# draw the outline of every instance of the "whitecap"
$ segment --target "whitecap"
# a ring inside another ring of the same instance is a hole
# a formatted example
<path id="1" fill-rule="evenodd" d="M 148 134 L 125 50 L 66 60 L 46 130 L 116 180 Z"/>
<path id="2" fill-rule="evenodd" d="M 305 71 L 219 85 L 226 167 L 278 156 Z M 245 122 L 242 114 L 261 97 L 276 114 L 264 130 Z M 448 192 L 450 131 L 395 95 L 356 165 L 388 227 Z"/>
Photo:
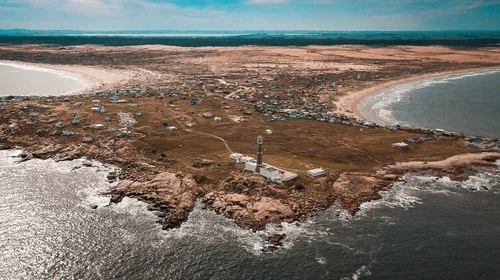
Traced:
<path id="1" fill-rule="evenodd" d="M 319 264 L 323 265 L 327 264 L 326 258 L 322 257 L 317 257 L 315 258 L 318 263 Z"/>

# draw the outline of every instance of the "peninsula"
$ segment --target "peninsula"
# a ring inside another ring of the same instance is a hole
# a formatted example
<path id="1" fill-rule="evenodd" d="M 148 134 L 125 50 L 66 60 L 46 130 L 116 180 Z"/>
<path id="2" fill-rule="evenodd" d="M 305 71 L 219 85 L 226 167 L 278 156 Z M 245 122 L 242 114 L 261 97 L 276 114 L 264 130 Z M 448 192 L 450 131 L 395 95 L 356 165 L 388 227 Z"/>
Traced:
<path id="1" fill-rule="evenodd" d="M 6 45 L 0 45 L 0 58 L 5 61 L 38 65 L 78 73 L 97 84 L 94 88 L 69 96 L 0 96 L 0 148 L 22 147 L 25 151 L 23 158 L 54 158 L 68 160 L 83 157 L 118 166 L 122 171 L 109 176 L 110 181 L 119 179 L 117 186 L 109 192 L 115 204 L 125 196 L 135 197 L 148 203 L 166 229 L 179 226 L 187 219 L 196 201 L 200 200 L 205 207 L 232 219 L 242 227 L 258 230 L 271 223 L 303 221 L 336 203 L 352 213 L 357 211 L 361 203 L 380 198 L 379 192 L 388 189 L 392 183 L 408 172 L 421 170 L 461 180 L 474 172 L 474 165 L 491 166 L 500 157 L 498 141 L 486 142 L 487 151 L 466 145 L 467 136 L 457 132 L 439 132 L 418 128 L 380 125 L 362 120 L 355 106 L 362 97 L 398 82 L 446 73 L 500 67 L 499 47 L 391 46 L 383 47 L 355 45 L 288 47 L 245 46 L 235 47 L 178 47 L 151 45 L 114 47 L 93 45 L 75 46 L 33 45 Z M 234 153 L 257 158 L 256 138 L 261 134 L 264 138 L 262 156 L 265 163 L 299 176 L 288 181 L 272 180 L 245 169 L 245 165 L 230 157 Z M 322 176 L 312 177 L 307 174 L 311 169 L 324 170 Z"/>

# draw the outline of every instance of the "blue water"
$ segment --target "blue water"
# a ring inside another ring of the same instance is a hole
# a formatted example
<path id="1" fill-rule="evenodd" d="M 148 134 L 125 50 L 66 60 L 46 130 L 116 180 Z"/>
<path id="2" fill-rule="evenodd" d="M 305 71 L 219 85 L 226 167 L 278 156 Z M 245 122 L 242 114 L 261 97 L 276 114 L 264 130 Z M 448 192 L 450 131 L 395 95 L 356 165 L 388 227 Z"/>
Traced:
<path id="1" fill-rule="evenodd" d="M 383 123 L 388 124 L 397 122 L 403 124 L 434 129 L 439 128 L 451 131 L 457 131 L 466 133 L 470 135 L 496 138 L 500 138 L 500 70 L 487 70 L 464 74 L 457 74 L 427 79 L 400 85 L 384 90 L 363 100 L 359 106 L 361 113 L 368 118 Z"/>
<path id="2" fill-rule="evenodd" d="M 106 182 L 106 173 L 114 169 L 94 162 L 92 167 L 83 166 L 86 160 L 63 162 L 35 160 L 18 163 L 20 151 L 0 151 L 0 251 L 0 279 L 287 279 L 494 279 L 500 274 L 500 224 L 497 218 L 500 214 L 500 169 L 482 172 L 465 182 L 459 182 L 414 174 L 405 176 L 404 180 L 382 194 L 383 199 L 363 204 L 358 215 L 351 216 L 336 205 L 301 225 L 283 223 L 281 227 L 269 226 L 264 231 L 254 232 L 240 229 L 230 220 L 197 206 L 183 225 L 178 229 L 163 231 L 144 203 L 127 198 L 121 203 L 108 206 L 109 197 L 100 194 L 113 186 Z M 273 252 L 263 252 L 265 235 L 278 232 L 287 234 L 283 247 Z M 96 210 L 91 209 L 91 205 L 99 205 Z"/>

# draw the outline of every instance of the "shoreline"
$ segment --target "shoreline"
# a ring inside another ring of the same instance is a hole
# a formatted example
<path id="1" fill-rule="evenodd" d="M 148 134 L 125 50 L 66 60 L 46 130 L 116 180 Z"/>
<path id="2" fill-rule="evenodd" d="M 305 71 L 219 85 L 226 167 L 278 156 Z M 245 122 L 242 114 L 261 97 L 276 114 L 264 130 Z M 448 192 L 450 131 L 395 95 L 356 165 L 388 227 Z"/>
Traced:
<path id="1" fill-rule="evenodd" d="M 406 150 L 395 149 L 390 143 L 423 138 L 425 132 L 418 130 L 363 129 L 353 119 L 340 124 L 339 119 L 329 118 L 331 105 L 320 98 L 337 90 L 335 82 L 339 82 L 337 95 L 344 94 L 395 78 L 415 75 L 412 79 L 423 79 L 421 73 L 449 69 L 452 62 L 425 60 L 437 50 L 433 48 L 417 48 L 422 54 L 415 53 L 415 49 L 331 47 L 325 48 L 242 48 L 186 49 L 146 51 L 140 48 L 99 48 L 86 46 L 67 49 L 64 53 L 53 47 L 38 47 L 21 51 L 16 48 L 4 50 L 4 58 L 48 63 L 47 68 L 66 67 L 58 64 L 74 63 L 73 70 L 115 69 L 131 75 L 128 83 L 105 92 L 65 98 L 7 100 L 0 113 L 0 147 L 23 147 L 26 152 L 23 158 L 51 158 L 69 160 L 83 156 L 118 166 L 123 170 L 117 177 L 121 182 L 110 194 L 117 203 L 124 197 L 134 197 L 149 203 L 154 211 L 161 211 L 158 222 L 166 229 L 178 227 L 187 219 L 197 200 L 208 208 L 235 221 L 240 227 L 258 230 L 269 224 L 285 222 L 302 222 L 337 203 L 351 213 L 355 213 L 363 202 L 380 199 L 379 191 L 388 189 L 402 174 L 386 167 L 397 162 L 442 160 L 454 155 L 481 151 L 464 145 L 461 136 L 448 135 L 419 143 L 409 143 Z M 213 136 L 224 139 L 233 150 L 246 155 L 255 155 L 255 137 L 269 128 L 273 133 L 265 136 L 265 162 L 295 170 L 300 176 L 294 181 L 277 184 L 258 174 L 246 171 L 228 157 L 227 147 Z M 461 68 L 476 69 L 494 64 L 496 54 L 485 51 L 479 62 L 456 65 Z M 467 165 L 453 170 L 436 170 L 436 174 L 449 175 L 467 173 Z M 317 178 L 306 176 L 309 169 L 324 167 L 325 175 Z M 453 59 L 477 59 L 476 53 L 466 52 Z M 300 119 L 294 120 L 283 108 L 300 111 Z M 99 112 L 91 109 L 96 98 L 105 109 Z M 356 57 L 361 55 L 374 58 L 377 62 Z M 113 94 L 124 102 L 115 102 L 109 97 Z M 125 120 L 135 119 L 134 124 L 124 125 Z M 398 52 L 405 60 L 393 60 Z M 241 117 L 242 121 L 234 122 L 234 116 Z M 378 58 L 385 57 L 381 68 Z M 94 68 L 78 65 L 99 65 Z M 211 118 L 203 117 L 209 111 Z M 261 91 L 270 93 L 267 98 Z M 416 61 L 409 66 L 407 61 Z"/>
<path id="2" fill-rule="evenodd" d="M 85 93 L 87 91 L 92 91 L 109 89 L 115 86 L 126 83 L 131 77 L 130 73 L 126 71 L 122 72 L 116 71 L 118 70 L 105 69 L 101 67 L 91 67 L 80 65 L 70 65 L 39 63 L 31 63 L 9 60 L 0 60 L 0 65 L 5 65 L 29 70 L 47 72 L 70 77 L 72 79 L 76 79 L 83 85 L 78 89 L 72 90 L 68 92 L 64 92 L 55 94 L 45 94 L 51 96 L 55 96 L 76 95 Z M 41 95 L 39 94 L 28 94 L 31 96 Z"/>
<path id="3" fill-rule="evenodd" d="M 500 66 L 496 66 L 494 67 L 483 67 L 452 71 L 444 71 L 433 73 L 414 76 L 382 83 L 359 91 L 353 92 L 343 96 L 340 96 L 337 101 L 333 102 L 336 108 L 333 112 L 350 116 L 351 116 L 357 119 L 363 119 L 365 118 L 358 108 L 361 101 L 368 97 L 376 94 L 382 91 L 393 87 L 427 79 L 434 78 L 444 77 L 452 75 L 457 75 L 470 73 L 470 74 L 482 71 L 495 70 L 500 70 Z M 374 121 L 373 119 L 368 121 Z"/>

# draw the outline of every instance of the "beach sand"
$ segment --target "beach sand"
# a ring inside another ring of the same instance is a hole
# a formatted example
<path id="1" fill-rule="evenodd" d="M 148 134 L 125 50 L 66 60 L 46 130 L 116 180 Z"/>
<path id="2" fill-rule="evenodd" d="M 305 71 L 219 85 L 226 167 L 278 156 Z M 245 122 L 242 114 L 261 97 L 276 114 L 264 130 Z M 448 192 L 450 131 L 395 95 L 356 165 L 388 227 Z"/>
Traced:
<path id="1" fill-rule="evenodd" d="M 380 84 L 358 91 L 350 92 L 349 94 L 339 97 L 335 104 L 337 109 L 333 110 L 336 113 L 345 115 L 361 119 L 365 118 L 358 108 L 359 103 L 365 98 L 381 91 L 395 86 L 431 78 L 442 77 L 450 75 L 459 74 L 471 73 L 479 71 L 498 69 L 498 67 L 488 67 L 486 68 L 480 68 L 452 71 L 445 71 L 428 74 L 419 75 L 401 79 L 398 79 Z"/>
<path id="2" fill-rule="evenodd" d="M 51 70 L 67 74 L 74 78 L 78 79 L 82 81 L 82 88 L 78 90 L 71 92 L 71 94 L 80 94 L 87 91 L 103 90 L 112 88 L 126 83 L 134 76 L 132 71 L 122 70 L 100 67 L 94 67 L 79 65 L 60 65 L 40 63 L 33 63 L 14 61 L 0 60 L 0 63 L 13 66 L 17 65 L 23 67 L 25 66 Z"/>

